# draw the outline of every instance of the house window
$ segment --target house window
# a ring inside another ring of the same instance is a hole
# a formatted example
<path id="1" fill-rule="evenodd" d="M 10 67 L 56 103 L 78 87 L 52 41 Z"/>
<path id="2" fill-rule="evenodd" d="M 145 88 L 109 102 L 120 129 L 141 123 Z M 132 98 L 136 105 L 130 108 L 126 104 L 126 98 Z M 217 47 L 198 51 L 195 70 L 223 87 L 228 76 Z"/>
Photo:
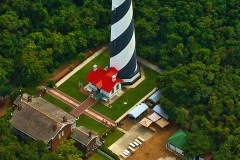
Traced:
<path id="1" fill-rule="evenodd" d="M 62 136 L 64 136 L 64 129 L 62 132 Z"/>
<path id="2" fill-rule="evenodd" d="M 119 84 L 117 84 L 116 89 L 117 90 L 119 90 Z"/>
<path id="3" fill-rule="evenodd" d="M 113 44 L 114 42 L 114 47 L 118 46 L 117 45 L 117 41 L 115 39 L 114 41 Z"/>
<path id="4" fill-rule="evenodd" d="M 58 134 L 59 140 L 61 137 L 61 133 Z"/>
<path id="5" fill-rule="evenodd" d="M 113 95 L 114 91 L 114 87 L 111 92 Z"/>

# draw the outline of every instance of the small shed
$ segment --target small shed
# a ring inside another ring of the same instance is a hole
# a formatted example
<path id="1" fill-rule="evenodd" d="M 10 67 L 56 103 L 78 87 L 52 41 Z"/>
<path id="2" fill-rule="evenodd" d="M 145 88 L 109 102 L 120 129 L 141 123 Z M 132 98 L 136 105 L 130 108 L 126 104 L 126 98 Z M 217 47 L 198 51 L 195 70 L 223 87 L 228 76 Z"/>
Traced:
<path id="1" fill-rule="evenodd" d="M 161 104 L 159 104 L 155 105 L 155 107 L 153 109 L 154 113 L 155 112 L 162 117 L 167 120 L 168 120 L 169 117 L 168 116 L 163 110 L 160 105 Z"/>
<path id="2" fill-rule="evenodd" d="M 167 139 L 167 146 L 166 144 L 167 149 L 171 149 L 170 150 L 183 156 L 184 155 L 183 152 L 183 146 L 186 142 L 186 131 L 185 131 L 181 129 L 179 130 L 173 134 L 170 138 Z"/>
<path id="3" fill-rule="evenodd" d="M 161 94 L 161 90 L 158 90 L 152 94 L 148 99 L 150 101 L 155 104 L 158 103 L 159 99 L 160 101 Z"/>
<path id="4" fill-rule="evenodd" d="M 129 112 L 128 115 L 131 121 L 132 120 L 134 122 L 136 122 L 147 113 L 148 106 L 144 103 L 140 103 L 142 104 L 137 105 L 134 109 Z"/>

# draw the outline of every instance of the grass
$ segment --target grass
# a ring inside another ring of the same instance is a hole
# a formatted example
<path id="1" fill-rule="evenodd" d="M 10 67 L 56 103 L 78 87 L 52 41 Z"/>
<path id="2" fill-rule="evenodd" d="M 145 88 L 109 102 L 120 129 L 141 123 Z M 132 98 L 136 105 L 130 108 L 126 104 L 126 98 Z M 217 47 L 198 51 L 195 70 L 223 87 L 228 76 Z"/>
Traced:
<path id="1" fill-rule="evenodd" d="M 80 81 L 85 87 L 88 83 L 86 80 L 86 77 L 92 68 L 94 64 L 97 64 L 98 66 L 103 68 L 107 66 L 109 62 L 109 50 L 107 49 L 108 50 L 104 50 L 102 53 L 87 64 L 81 69 L 77 72 L 61 85 L 57 88 L 60 90 L 70 96 L 81 102 L 85 100 L 87 97 L 87 96 L 78 91 L 78 86 Z"/>
<path id="2" fill-rule="evenodd" d="M 65 111 L 69 113 L 74 109 L 70 106 L 61 101 L 54 97 L 48 94 L 44 94 L 43 97 L 44 99 L 55 105 Z"/>
<path id="3" fill-rule="evenodd" d="M 108 158 L 104 156 L 97 152 L 96 152 L 89 158 L 87 159 L 90 160 L 110 160 Z"/>
<path id="4" fill-rule="evenodd" d="M 156 87 L 156 81 L 155 79 L 158 73 L 148 68 L 144 68 L 145 78 L 146 79 L 135 88 L 130 89 L 120 97 L 113 103 L 112 104 L 112 108 L 109 108 L 100 103 L 98 103 L 94 104 L 91 108 L 97 111 L 113 120 L 116 120 L 133 106 L 139 101 L 147 94 Z M 127 102 L 126 106 L 125 104 L 124 106 L 124 102 Z"/>
<path id="5" fill-rule="evenodd" d="M 105 140 L 105 144 L 104 144 L 107 148 L 113 144 L 115 142 L 121 137 L 125 134 L 124 133 L 117 129 L 114 129 L 116 130 L 112 132 L 108 132 L 106 137 L 104 138 Z"/>
<path id="6" fill-rule="evenodd" d="M 108 128 L 102 124 L 87 116 L 83 114 L 79 116 L 79 118 L 76 123 L 77 126 L 83 126 L 89 129 L 90 130 L 92 130 L 96 132 L 100 135 L 106 131 L 107 131 Z"/>

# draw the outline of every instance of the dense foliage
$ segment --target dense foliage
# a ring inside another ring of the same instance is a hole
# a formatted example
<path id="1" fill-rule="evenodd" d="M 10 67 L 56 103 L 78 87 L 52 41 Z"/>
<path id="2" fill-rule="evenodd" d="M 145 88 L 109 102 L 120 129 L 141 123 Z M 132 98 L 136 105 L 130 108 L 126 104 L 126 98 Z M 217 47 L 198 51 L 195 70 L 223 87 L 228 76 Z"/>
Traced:
<path id="1" fill-rule="evenodd" d="M 17 0 L 4 0 L 0 2 L 0 78 L 1 82 L 0 87 L 0 95 L 7 95 L 11 92 L 12 86 L 33 87 L 37 86 L 42 81 L 61 63 L 66 60 L 73 59 L 77 59 L 78 54 L 90 47 L 95 47 L 104 42 L 108 42 L 109 32 L 109 23 L 110 7 L 104 8 L 103 6 L 110 5 L 110 1 L 98 0 L 73 1 L 69 0 L 53 0 L 49 1 L 45 0 L 41 1 Z"/>
<path id="2" fill-rule="evenodd" d="M 229 1 L 217 0 L 210 1 L 206 0 L 196 1 L 150 1 L 156 3 L 151 7 L 160 6 L 157 10 L 159 18 L 156 22 L 159 30 L 151 39 L 147 39 L 149 44 L 146 48 L 144 44 L 140 46 L 140 50 L 145 57 L 151 59 L 157 58 L 156 63 L 166 71 L 156 79 L 163 92 L 163 96 L 160 101 L 162 106 L 174 121 L 180 124 L 180 126 L 188 131 L 187 138 L 187 143 L 184 148 L 185 154 L 190 157 L 207 153 L 212 153 L 215 159 L 240 159 L 240 94 L 240 34 L 240 11 L 239 13 L 240 2 L 233 0 Z"/>
<path id="3" fill-rule="evenodd" d="M 185 153 L 190 157 L 208 152 L 213 154 L 215 159 L 240 159 L 240 105 L 239 101 L 240 79 L 240 9 L 240 1 L 236 0 L 201 0 L 197 1 L 187 0 L 133 0 L 138 55 L 158 64 L 165 72 L 156 79 L 163 92 L 163 96 L 160 103 L 173 120 L 189 131 Z M 27 0 L 2 0 L 0 4 L 0 91 L 0 95 L 6 95 L 11 92 L 12 86 L 35 87 L 63 61 L 71 59 L 83 58 L 84 50 L 109 41 L 110 27 L 110 16 L 111 0 L 86 0 L 82 1 L 72 0 L 37 0 L 33 1 Z M 18 149 L 17 144 L 14 149 Z"/>

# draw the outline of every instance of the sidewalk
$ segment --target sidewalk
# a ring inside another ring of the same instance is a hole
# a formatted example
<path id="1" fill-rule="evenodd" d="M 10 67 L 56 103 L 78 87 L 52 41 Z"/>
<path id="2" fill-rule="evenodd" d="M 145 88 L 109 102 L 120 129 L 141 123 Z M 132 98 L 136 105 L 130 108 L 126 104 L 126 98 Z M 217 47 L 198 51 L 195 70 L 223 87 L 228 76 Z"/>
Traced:
<path id="1" fill-rule="evenodd" d="M 85 110 L 95 103 L 97 101 L 95 99 L 89 96 L 88 98 L 77 107 L 72 111 L 71 112 L 72 115 L 76 117 L 77 117 L 82 114 Z"/>
<path id="2" fill-rule="evenodd" d="M 84 114 L 97 121 L 108 127 L 114 126 L 116 125 L 115 121 L 114 121 L 107 117 L 94 110 L 90 108 L 95 102 L 97 102 L 94 98 L 89 96 L 83 103 L 82 101 L 82 103 L 69 96 L 62 92 L 56 89 L 49 89 L 48 88 L 47 93 L 60 100 L 73 108 L 75 109 L 69 113 L 76 117 L 78 117 L 82 114 Z"/>
<path id="3" fill-rule="evenodd" d="M 63 83 L 69 78 L 73 75 L 79 70 L 83 67 L 93 59 L 96 57 L 108 47 L 105 46 L 103 47 L 96 52 L 91 56 L 84 61 L 76 67 L 68 74 L 60 80 L 55 84 L 56 86 L 57 87 L 58 87 Z"/>
<path id="4" fill-rule="evenodd" d="M 158 72 L 159 73 L 163 73 L 163 70 L 158 67 L 155 65 L 142 58 L 138 56 L 137 55 L 137 59 L 139 63 L 154 70 Z"/>

